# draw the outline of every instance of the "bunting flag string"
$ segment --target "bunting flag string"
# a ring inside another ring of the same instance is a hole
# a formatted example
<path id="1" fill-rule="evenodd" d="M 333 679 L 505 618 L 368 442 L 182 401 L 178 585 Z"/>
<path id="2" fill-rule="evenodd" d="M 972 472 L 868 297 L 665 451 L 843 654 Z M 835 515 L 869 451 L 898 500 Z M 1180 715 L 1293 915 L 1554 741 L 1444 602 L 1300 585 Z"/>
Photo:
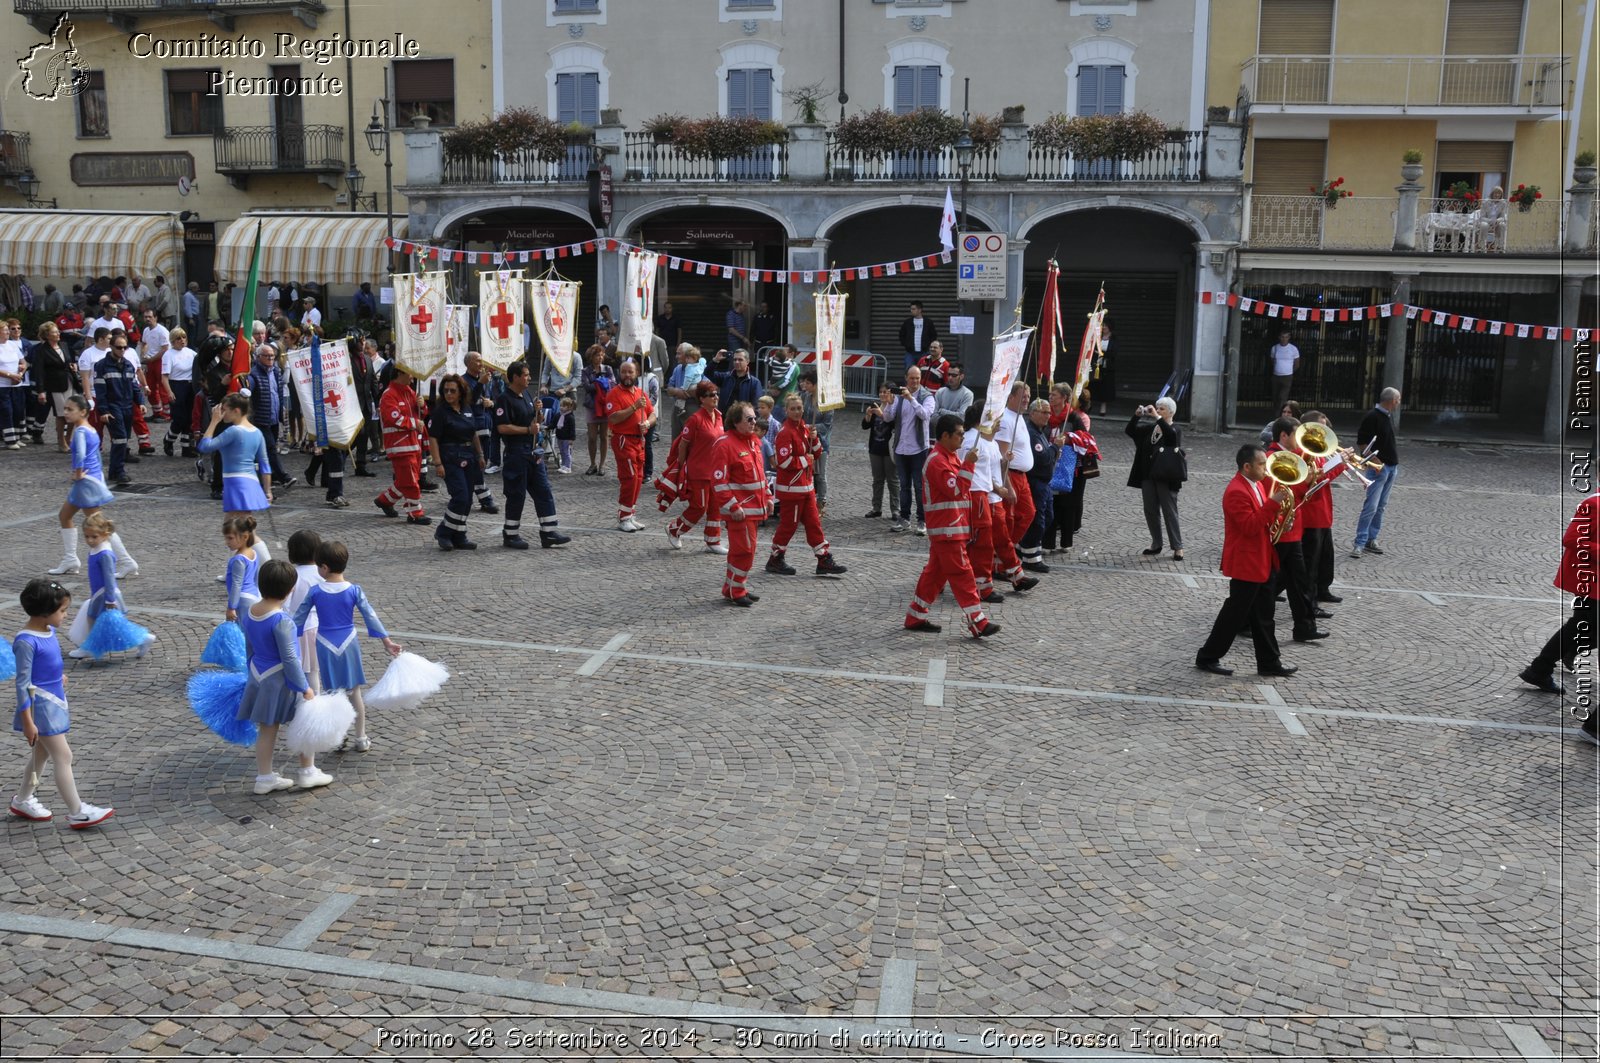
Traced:
<path id="1" fill-rule="evenodd" d="M 895 261 L 821 271 L 790 271 L 755 269 L 676 256 L 660 255 L 669 270 L 723 278 L 782 284 L 807 284 L 862 280 L 903 274 L 949 264 L 955 259 L 952 251 L 940 251 Z M 603 252 L 616 252 L 637 254 L 652 253 L 642 246 L 611 238 L 603 238 L 544 248 L 495 252 L 464 251 L 387 237 L 383 243 L 389 249 L 437 263 L 514 264 L 554 260 Z"/>
<path id="2" fill-rule="evenodd" d="M 1459 331 L 1500 336 L 1562 341 L 1587 341 L 1591 335 L 1590 329 L 1499 321 L 1397 302 L 1335 309 L 1285 306 L 1226 292 L 1203 291 L 1199 295 L 1199 303 L 1221 305 L 1262 316 L 1315 323 L 1347 322 L 1399 316 Z"/>

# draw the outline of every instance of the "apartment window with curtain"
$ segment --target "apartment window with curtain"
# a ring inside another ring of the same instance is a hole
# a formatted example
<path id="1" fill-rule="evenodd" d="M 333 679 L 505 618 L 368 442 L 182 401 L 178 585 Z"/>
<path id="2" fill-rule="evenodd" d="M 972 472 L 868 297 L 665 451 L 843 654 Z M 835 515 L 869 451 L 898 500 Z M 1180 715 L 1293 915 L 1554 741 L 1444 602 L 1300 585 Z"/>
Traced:
<path id="1" fill-rule="evenodd" d="M 396 122 L 400 128 L 409 127 L 415 114 L 426 114 L 434 126 L 451 126 L 456 122 L 453 59 L 396 60 L 393 65 Z"/>
<path id="2" fill-rule="evenodd" d="M 109 126 L 105 74 L 103 70 L 86 71 L 84 82 L 76 97 L 77 134 L 80 138 L 109 137 Z"/>
<path id="3" fill-rule="evenodd" d="M 202 69 L 166 70 L 166 98 L 169 136 L 208 136 L 223 131 L 223 96 L 219 93 L 210 93 L 212 78 L 221 71 Z"/>
<path id="4" fill-rule="evenodd" d="M 1328 101 L 1330 88 L 1330 62 L 1327 58 L 1333 51 L 1334 0 L 1261 0 L 1258 43 L 1258 54 L 1269 58 L 1257 62 L 1255 99 L 1263 103 L 1307 103 Z"/>

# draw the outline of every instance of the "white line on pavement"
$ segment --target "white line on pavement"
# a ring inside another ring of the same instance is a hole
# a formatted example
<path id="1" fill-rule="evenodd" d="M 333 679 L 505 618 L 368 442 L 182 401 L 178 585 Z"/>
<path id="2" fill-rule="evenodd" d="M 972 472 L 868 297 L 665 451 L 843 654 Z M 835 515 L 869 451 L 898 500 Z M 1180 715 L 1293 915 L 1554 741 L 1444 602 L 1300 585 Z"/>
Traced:
<path id="1" fill-rule="evenodd" d="M 1293 712 L 1287 708 L 1287 704 L 1272 684 L 1257 684 L 1266 702 L 1273 707 L 1278 718 L 1290 734 L 1299 737 L 1307 737 L 1309 733 Z"/>
<path id="2" fill-rule="evenodd" d="M 946 658 L 933 658 L 928 663 L 927 679 L 923 703 L 924 707 L 941 708 L 944 704 L 944 681 L 946 676 L 947 662 Z"/>
<path id="3" fill-rule="evenodd" d="M 303 950 L 311 946 L 342 915 L 355 903 L 357 896 L 351 893 L 337 892 L 327 897 L 278 942 L 277 948 L 293 950 Z"/>
<path id="4" fill-rule="evenodd" d="M 897 957 L 888 959 L 885 963 L 881 982 L 877 1022 L 887 1025 L 897 1025 L 892 1020 L 901 1020 L 908 1024 L 913 1012 L 916 966 L 916 961 Z"/>
<path id="5" fill-rule="evenodd" d="M 615 655 L 618 650 L 630 640 L 632 634 L 626 633 L 620 633 L 612 638 L 602 649 L 595 653 L 579 668 L 577 674 L 581 677 L 591 677 L 597 674 Z"/>
<path id="6" fill-rule="evenodd" d="M 1557 1060 L 1558 1056 L 1542 1038 L 1534 1028 L 1511 1023 L 1501 1022 L 1501 1027 L 1523 1058 L 1530 1061 Z"/>

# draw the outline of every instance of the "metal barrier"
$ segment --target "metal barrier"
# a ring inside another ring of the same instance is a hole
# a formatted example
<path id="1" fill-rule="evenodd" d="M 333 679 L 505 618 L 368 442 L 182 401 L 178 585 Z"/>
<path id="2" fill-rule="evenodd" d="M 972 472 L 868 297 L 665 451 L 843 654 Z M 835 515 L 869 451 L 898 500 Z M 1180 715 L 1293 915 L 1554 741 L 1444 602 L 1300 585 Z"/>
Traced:
<path id="1" fill-rule="evenodd" d="M 887 357 L 864 350 L 847 349 L 843 352 L 844 363 L 842 375 L 846 401 L 865 404 L 877 400 L 879 387 L 887 380 L 888 364 Z M 777 385 L 771 375 L 772 354 L 785 350 L 780 346 L 768 346 L 757 350 L 755 358 L 755 373 L 766 389 Z M 799 364 L 815 366 L 817 360 L 816 351 L 802 351 L 798 353 Z"/>

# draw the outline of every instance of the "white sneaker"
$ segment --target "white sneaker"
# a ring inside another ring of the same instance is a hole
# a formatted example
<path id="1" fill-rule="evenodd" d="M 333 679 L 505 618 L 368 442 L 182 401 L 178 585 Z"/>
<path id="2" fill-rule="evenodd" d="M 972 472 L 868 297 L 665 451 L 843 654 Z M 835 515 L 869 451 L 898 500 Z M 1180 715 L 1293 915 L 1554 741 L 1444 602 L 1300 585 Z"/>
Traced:
<path id="1" fill-rule="evenodd" d="M 49 575 L 60 575 L 77 574 L 80 570 L 80 562 L 74 557 L 72 558 L 63 558 L 56 567 L 46 570 Z"/>
<path id="2" fill-rule="evenodd" d="M 896 533 L 905 531 L 907 527 L 906 522 L 896 519 L 890 526 L 889 530 Z"/>
<path id="3" fill-rule="evenodd" d="M 727 555 L 729 551 L 725 545 L 718 543 L 708 543 L 705 548 L 705 552 L 714 554 Z"/>
<path id="4" fill-rule="evenodd" d="M 53 816 L 52 812 L 41 803 L 36 796 L 31 795 L 26 798 L 12 797 L 10 804 L 10 811 L 12 815 L 32 821 L 49 821 Z"/>
<path id="5" fill-rule="evenodd" d="M 117 579 L 121 580 L 134 578 L 138 576 L 140 571 L 138 564 L 134 563 L 123 567 L 119 567 L 115 574 Z"/>
<path id="6" fill-rule="evenodd" d="M 619 531 L 631 533 L 640 529 L 628 519 L 619 520 L 618 527 Z"/>
<path id="7" fill-rule="evenodd" d="M 226 574 L 222 574 L 215 577 L 215 582 L 225 584 L 227 579 Z"/>
<path id="8" fill-rule="evenodd" d="M 82 803 L 78 812 L 70 814 L 68 818 L 68 825 L 75 830 L 80 830 L 95 826 L 114 816 L 114 808 L 103 808 L 86 803 Z"/>
<path id="9" fill-rule="evenodd" d="M 571 466 L 565 466 L 558 469 L 558 473 L 564 475 L 568 475 L 572 474 L 574 470 Z"/>
<path id="10" fill-rule="evenodd" d="M 680 551 L 684 548 L 682 540 L 680 536 L 672 532 L 669 527 L 667 534 L 668 545 L 670 550 Z"/>
<path id="11" fill-rule="evenodd" d="M 300 769 L 297 773 L 295 782 L 301 789 L 310 789 L 325 786 L 333 782 L 334 778 L 330 775 L 313 766 L 313 767 Z"/>
<path id="12" fill-rule="evenodd" d="M 491 475 L 499 473 L 501 470 L 501 466 L 497 465 L 489 465 L 483 470 L 486 475 Z"/>
<path id="13" fill-rule="evenodd" d="M 915 527 L 915 535 L 925 537 L 927 534 L 927 530 L 924 522 L 919 521 Z"/>
<path id="14" fill-rule="evenodd" d="M 297 785 L 293 779 L 275 773 L 268 775 L 256 775 L 253 791 L 255 795 L 262 795 L 291 788 Z"/>
<path id="15" fill-rule="evenodd" d="M 645 530 L 645 526 L 634 516 L 630 516 L 628 519 L 628 523 L 632 526 L 632 529 L 636 532 Z"/>

